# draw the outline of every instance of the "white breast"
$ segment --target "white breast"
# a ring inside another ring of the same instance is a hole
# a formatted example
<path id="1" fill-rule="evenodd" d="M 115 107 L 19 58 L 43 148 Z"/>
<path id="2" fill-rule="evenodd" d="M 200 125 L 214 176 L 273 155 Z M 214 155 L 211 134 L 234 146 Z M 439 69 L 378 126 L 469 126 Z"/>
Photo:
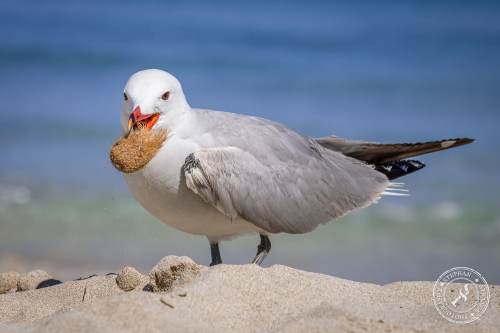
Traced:
<path id="1" fill-rule="evenodd" d="M 173 227 L 188 233 L 208 236 L 212 241 L 231 237 L 240 234 L 260 231 L 257 227 L 241 218 L 231 219 L 221 214 L 218 210 L 202 201 L 196 194 L 187 189 L 184 182 L 181 178 L 184 161 L 187 155 L 200 147 L 195 143 L 173 136 L 168 139 L 155 157 L 140 171 L 130 174 L 125 174 L 125 179 L 131 192 L 135 198 L 144 208 L 161 221 Z"/>

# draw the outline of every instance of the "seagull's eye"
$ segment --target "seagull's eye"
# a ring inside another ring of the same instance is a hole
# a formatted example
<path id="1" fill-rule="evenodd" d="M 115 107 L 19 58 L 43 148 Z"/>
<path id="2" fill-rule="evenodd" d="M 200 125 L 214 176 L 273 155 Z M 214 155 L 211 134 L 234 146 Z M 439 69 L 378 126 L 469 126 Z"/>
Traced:
<path id="1" fill-rule="evenodd" d="M 124 93 L 123 96 L 125 101 L 128 101 L 128 97 L 126 93 Z"/>
<path id="2" fill-rule="evenodd" d="M 161 99 L 165 101 L 169 99 L 170 95 L 170 92 L 168 91 L 164 93 L 161 97 Z"/>

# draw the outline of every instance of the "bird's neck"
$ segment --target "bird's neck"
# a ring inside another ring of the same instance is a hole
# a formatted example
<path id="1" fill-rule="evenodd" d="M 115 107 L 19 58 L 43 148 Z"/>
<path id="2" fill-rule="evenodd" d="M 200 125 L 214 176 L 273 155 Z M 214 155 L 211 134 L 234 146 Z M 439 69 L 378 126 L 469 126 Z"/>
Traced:
<path id="1" fill-rule="evenodd" d="M 187 103 L 184 105 L 180 105 L 164 114 L 163 115 L 158 123 L 158 128 L 165 129 L 168 133 L 174 134 L 177 130 L 177 129 L 181 127 L 188 117 L 191 112 L 191 107 Z"/>

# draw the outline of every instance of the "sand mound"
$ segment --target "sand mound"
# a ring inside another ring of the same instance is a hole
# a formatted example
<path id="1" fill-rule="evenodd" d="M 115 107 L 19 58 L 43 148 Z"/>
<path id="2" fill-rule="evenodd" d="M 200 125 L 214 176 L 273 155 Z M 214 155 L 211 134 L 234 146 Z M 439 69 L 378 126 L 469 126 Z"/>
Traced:
<path id="1" fill-rule="evenodd" d="M 11 272 L 0 273 L 0 294 L 8 292 L 17 289 L 17 285 L 20 278 L 20 273 L 16 272 L 11 271 Z"/>
<path id="2" fill-rule="evenodd" d="M 110 152 L 110 159 L 115 168 L 124 173 L 131 173 L 142 169 L 156 154 L 163 144 L 167 137 L 167 133 L 164 131 L 146 129 L 146 127 L 141 127 L 131 132 L 128 136 L 120 138 L 119 140 L 112 145 Z"/>
<path id="3" fill-rule="evenodd" d="M 46 272 L 42 270 L 35 270 L 27 273 L 27 274 L 20 276 L 20 277 L 17 283 L 17 291 L 23 291 L 46 287 L 57 284 L 62 283 L 59 281 L 54 279 Z"/>
<path id="4" fill-rule="evenodd" d="M 200 266 L 195 263 L 190 257 L 181 257 L 169 256 L 163 258 L 158 264 L 154 266 L 150 273 L 151 284 L 154 286 L 154 291 L 168 291 L 179 285 L 185 284 L 194 280 L 200 274 Z"/>
<path id="5" fill-rule="evenodd" d="M 183 332 L 268 332 L 272 331 L 289 332 L 497 332 L 500 325 L 500 287 L 490 285 L 491 299 L 489 308 L 479 321 L 466 325 L 459 325 L 448 322 L 437 313 L 432 302 L 432 282 L 402 282 L 384 286 L 350 281 L 320 274 L 305 272 L 278 265 L 267 268 L 250 265 L 237 266 L 221 265 L 209 268 L 195 264 L 191 259 L 184 257 L 165 257 L 149 272 L 151 290 L 169 290 L 158 292 L 143 291 L 141 287 L 146 281 L 145 276 L 130 267 L 119 272 L 124 279 L 130 278 L 135 286 L 130 292 L 124 292 L 118 285 L 118 276 L 94 277 L 78 281 L 73 281 L 46 288 L 0 295 L 0 332 L 162 332 L 166 331 Z"/>
<path id="6" fill-rule="evenodd" d="M 143 288 L 149 281 L 148 277 L 142 274 L 134 268 L 129 266 L 124 266 L 118 274 L 116 278 L 116 282 L 120 289 L 126 291 L 130 291 L 135 289 L 141 286 L 141 284 Z"/>

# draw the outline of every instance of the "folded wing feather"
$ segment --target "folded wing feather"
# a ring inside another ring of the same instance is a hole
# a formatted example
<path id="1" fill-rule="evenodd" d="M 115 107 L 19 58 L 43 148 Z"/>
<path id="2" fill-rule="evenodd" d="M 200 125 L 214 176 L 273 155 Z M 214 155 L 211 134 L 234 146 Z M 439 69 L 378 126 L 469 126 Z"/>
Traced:
<path id="1" fill-rule="evenodd" d="M 459 138 L 425 142 L 413 143 L 387 144 L 372 142 L 352 140 L 332 136 L 315 139 L 318 143 L 328 149 L 340 152 L 346 155 L 371 164 L 379 164 L 402 160 L 411 157 L 451 148 L 456 147 L 470 143 L 475 140 L 467 138 Z"/>
<path id="2" fill-rule="evenodd" d="M 259 160 L 251 154 L 236 147 L 200 149 L 187 157 L 183 169 L 187 187 L 205 201 L 230 218 L 240 216 L 262 229 L 272 233 L 282 232 L 293 233 L 304 233 L 312 230 L 320 224 L 328 222 L 343 215 L 356 208 L 367 206 L 379 197 L 388 185 L 388 181 L 386 177 L 365 164 L 335 152 L 329 151 L 320 147 L 320 155 L 310 158 L 306 164 L 285 163 L 271 156 L 265 160 Z"/>

